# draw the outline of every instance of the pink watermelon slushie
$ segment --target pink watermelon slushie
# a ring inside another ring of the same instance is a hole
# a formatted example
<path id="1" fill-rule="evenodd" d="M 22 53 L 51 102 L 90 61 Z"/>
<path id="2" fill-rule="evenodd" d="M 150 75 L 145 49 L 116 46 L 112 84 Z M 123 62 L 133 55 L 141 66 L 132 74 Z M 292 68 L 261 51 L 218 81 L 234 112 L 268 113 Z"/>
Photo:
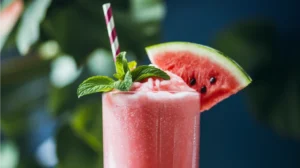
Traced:
<path id="1" fill-rule="evenodd" d="M 199 154 L 199 139 L 200 117 L 199 109 L 200 109 L 199 93 L 188 87 L 181 78 L 168 72 L 172 80 L 163 80 L 150 78 L 142 83 L 135 82 L 131 91 L 127 92 L 114 91 L 103 94 L 103 124 L 104 146 L 104 168 L 198 168 Z"/>

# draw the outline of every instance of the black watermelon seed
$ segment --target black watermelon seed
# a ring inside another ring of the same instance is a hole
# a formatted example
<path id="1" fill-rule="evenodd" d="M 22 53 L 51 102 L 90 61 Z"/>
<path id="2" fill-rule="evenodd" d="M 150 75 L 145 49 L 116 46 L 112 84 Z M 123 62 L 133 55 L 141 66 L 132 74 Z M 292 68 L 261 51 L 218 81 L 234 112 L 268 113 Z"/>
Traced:
<path id="1" fill-rule="evenodd" d="M 190 85 L 192 86 L 196 84 L 196 79 L 194 78 L 193 77 L 190 81 Z"/>
<path id="2" fill-rule="evenodd" d="M 201 87 L 200 92 L 201 93 L 206 93 L 207 89 L 205 85 Z"/>
<path id="3" fill-rule="evenodd" d="M 216 82 L 216 78 L 215 77 L 211 77 L 210 79 L 210 83 L 213 84 Z"/>

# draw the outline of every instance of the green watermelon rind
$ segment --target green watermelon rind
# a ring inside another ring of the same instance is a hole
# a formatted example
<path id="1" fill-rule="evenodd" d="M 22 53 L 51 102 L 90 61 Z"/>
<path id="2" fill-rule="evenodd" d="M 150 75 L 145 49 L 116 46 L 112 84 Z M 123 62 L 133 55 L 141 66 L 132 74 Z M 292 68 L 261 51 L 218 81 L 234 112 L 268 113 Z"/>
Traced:
<path id="1" fill-rule="evenodd" d="M 167 43 L 163 43 L 150 46 L 146 47 L 146 51 L 150 60 L 154 65 L 155 63 L 154 58 L 157 53 L 168 52 L 168 51 L 175 52 L 184 51 L 191 52 L 196 55 L 199 56 L 204 56 L 208 58 L 213 62 L 214 62 L 230 72 L 234 76 L 237 81 L 239 81 L 240 87 L 244 87 L 251 83 L 253 81 L 252 80 L 248 74 L 246 73 L 242 67 L 229 57 L 224 55 L 223 53 L 217 50 L 210 47 L 194 43 L 188 42 L 165 42 Z"/>

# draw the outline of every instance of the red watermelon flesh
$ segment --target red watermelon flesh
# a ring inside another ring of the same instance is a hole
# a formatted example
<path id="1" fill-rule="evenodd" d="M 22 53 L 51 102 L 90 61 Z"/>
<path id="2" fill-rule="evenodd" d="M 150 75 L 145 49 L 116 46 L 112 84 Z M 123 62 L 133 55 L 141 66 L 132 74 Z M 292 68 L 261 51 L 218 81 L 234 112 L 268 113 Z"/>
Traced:
<path id="1" fill-rule="evenodd" d="M 146 49 L 151 62 L 163 70 L 171 71 L 179 76 L 192 88 L 199 92 L 201 96 L 200 102 L 201 106 L 201 111 L 208 110 L 222 100 L 236 93 L 251 83 L 251 79 L 243 70 L 239 65 L 229 58 L 223 55 L 219 52 L 211 48 L 197 44 L 185 42 L 170 42 L 148 47 Z"/>

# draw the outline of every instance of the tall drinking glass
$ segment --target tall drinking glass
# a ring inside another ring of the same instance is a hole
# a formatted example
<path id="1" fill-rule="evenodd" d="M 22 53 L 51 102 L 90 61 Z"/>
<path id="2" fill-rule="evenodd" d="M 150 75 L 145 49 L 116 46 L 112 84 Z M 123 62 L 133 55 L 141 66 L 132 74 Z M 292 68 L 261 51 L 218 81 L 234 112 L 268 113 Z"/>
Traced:
<path id="1" fill-rule="evenodd" d="M 104 167 L 107 168 L 198 168 L 199 163 L 199 139 L 200 117 L 199 109 L 200 109 L 199 93 L 195 92 L 191 92 L 145 91 L 138 91 L 136 92 L 110 92 L 103 94 L 103 129 L 104 151 Z"/>

